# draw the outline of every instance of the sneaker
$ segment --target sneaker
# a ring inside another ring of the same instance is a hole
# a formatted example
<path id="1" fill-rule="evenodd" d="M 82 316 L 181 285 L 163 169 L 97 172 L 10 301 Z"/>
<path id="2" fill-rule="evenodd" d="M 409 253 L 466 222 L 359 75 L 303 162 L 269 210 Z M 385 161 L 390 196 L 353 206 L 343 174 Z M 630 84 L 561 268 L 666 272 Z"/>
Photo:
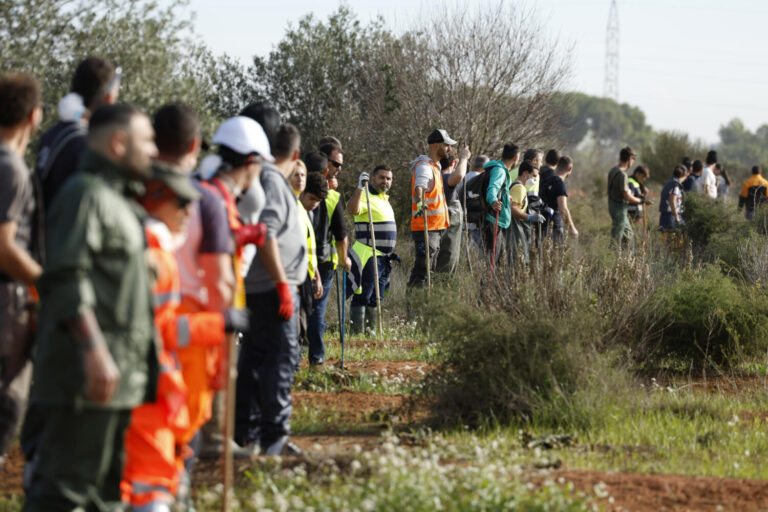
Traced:
<path id="1" fill-rule="evenodd" d="M 318 359 L 320 360 L 310 360 L 309 363 L 310 367 L 316 368 L 320 367 L 324 365 L 324 360 L 322 359 Z"/>
<path id="2" fill-rule="evenodd" d="M 250 443 L 245 446 L 241 446 L 232 440 L 230 440 L 230 449 L 234 458 L 249 458 L 259 455 L 260 447 L 255 443 Z M 201 459 L 216 459 L 222 456 L 223 452 L 222 443 L 206 443 L 200 450 L 198 457 Z"/>
<path id="3" fill-rule="evenodd" d="M 301 456 L 304 454 L 301 449 L 289 440 L 288 436 L 282 436 L 276 441 L 262 449 L 262 454 L 268 456 Z"/>

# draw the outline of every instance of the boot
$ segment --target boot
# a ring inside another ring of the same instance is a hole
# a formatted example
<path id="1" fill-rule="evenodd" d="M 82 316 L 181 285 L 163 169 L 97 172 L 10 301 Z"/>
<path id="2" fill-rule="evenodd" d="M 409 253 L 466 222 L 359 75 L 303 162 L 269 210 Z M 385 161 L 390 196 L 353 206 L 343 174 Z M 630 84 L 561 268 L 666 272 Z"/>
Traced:
<path id="1" fill-rule="evenodd" d="M 352 306 L 350 309 L 350 335 L 358 335 L 363 333 L 363 329 L 365 317 L 365 306 Z"/>
<path id="2" fill-rule="evenodd" d="M 365 329 L 366 333 L 376 338 L 378 326 L 378 312 L 377 307 L 366 307 L 365 325 Z"/>

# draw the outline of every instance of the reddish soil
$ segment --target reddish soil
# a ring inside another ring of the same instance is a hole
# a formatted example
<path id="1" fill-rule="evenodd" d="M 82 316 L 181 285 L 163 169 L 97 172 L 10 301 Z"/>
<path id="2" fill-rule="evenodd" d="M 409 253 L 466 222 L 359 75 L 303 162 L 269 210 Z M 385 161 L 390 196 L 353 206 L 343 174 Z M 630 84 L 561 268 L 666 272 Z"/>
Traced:
<path id="1" fill-rule="evenodd" d="M 377 374 L 381 377 L 387 378 L 400 377 L 411 380 L 421 380 L 435 367 L 433 364 L 417 361 L 345 361 L 345 370 L 349 372 L 352 376 L 358 376 L 362 373 Z M 331 366 L 336 368 L 340 361 L 335 359 L 330 359 L 326 361 L 325 367 Z M 302 368 L 308 366 L 308 361 L 304 359 L 301 363 Z"/>
<path id="2" fill-rule="evenodd" d="M 348 423 L 386 422 L 397 416 L 399 420 L 406 419 L 412 420 L 423 417 L 427 412 L 426 408 L 411 409 L 409 400 L 406 395 L 383 395 L 365 392 L 353 391 L 343 391 L 339 393 L 327 393 L 303 391 L 297 391 L 292 393 L 295 408 L 305 407 L 330 411 L 340 415 L 341 421 Z"/>
<path id="3" fill-rule="evenodd" d="M 768 481 L 668 475 L 617 473 L 609 473 L 589 471 L 566 470 L 549 472 L 547 478 L 557 481 L 561 478 L 573 483 L 575 488 L 584 492 L 589 496 L 595 496 L 596 486 L 602 487 L 601 491 L 608 495 L 597 502 L 609 512 L 707 512 L 725 511 L 754 512 L 768 510 Z M 613 497 L 613 503 L 609 502 L 608 496 Z"/>
<path id="4" fill-rule="evenodd" d="M 345 340 L 345 346 L 353 346 L 357 347 L 364 346 L 381 346 L 396 347 L 409 350 L 413 350 L 419 346 L 419 342 L 395 340 L 380 340 L 371 339 L 367 340 Z M 330 344 L 340 344 L 339 340 L 327 340 L 323 343 Z"/>
<path id="5" fill-rule="evenodd" d="M 768 390 L 768 378 L 761 376 L 748 375 L 744 376 L 724 376 L 717 375 L 708 377 L 694 376 L 687 377 L 673 376 L 661 376 L 656 379 L 656 384 L 663 387 L 682 388 L 721 394 L 738 394 L 751 393 Z M 653 382 L 649 379 L 643 379 L 647 386 L 654 386 Z"/>
<path id="6" fill-rule="evenodd" d="M 13 445 L 5 461 L 5 463 L 0 470 L 0 498 L 17 494 L 22 494 L 22 477 L 24 462 L 23 455 L 18 445 Z"/>

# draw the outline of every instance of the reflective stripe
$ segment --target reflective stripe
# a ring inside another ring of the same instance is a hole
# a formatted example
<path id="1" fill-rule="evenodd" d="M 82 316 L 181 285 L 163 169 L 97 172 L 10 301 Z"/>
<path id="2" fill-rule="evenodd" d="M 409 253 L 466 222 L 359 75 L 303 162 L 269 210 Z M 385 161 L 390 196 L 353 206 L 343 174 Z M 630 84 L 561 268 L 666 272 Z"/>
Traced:
<path id="1" fill-rule="evenodd" d="M 429 205 L 430 205 L 438 203 L 440 198 L 438 197 L 434 197 L 430 198 L 425 198 L 424 204 Z M 418 202 L 412 202 L 412 205 L 415 210 L 416 206 L 417 208 Z"/>
<path id="2" fill-rule="evenodd" d="M 149 484 L 139 481 L 131 481 L 132 490 L 134 494 L 144 493 L 159 492 L 164 492 L 170 494 L 172 494 L 170 490 L 166 487 L 161 485 L 155 485 Z"/>
<path id="3" fill-rule="evenodd" d="M 184 348 L 189 344 L 190 340 L 190 328 L 188 319 L 186 315 L 178 317 L 177 322 L 177 346 L 180 348 Z"/>
<path id="4" fill-rule="evenodd" d="M 396 223 L 392 222 L 382 222 L 374 223 L 374 232 L 376 249 L 383 254 L 391 254 L 396 245 L 397 233 Z M 373 246 L 369 234 L 369 224 L 356 221 L 355 228 L 355 240 L 367 246 Z"/>
<path id="5" fill-rule="evenodd" d="M 411 172 L 411 181 L 412 206 L 411 227 L 411 231 L 423 231 L 426 221 L 429 230 L 441 230 L 449 227 L 450 224 L 440 169 L 438 165 L 430 160 L 428 163 L 432 169 L 434 184 L 432 191 L 425 191 L 424 196 L 426 215 L 415 216 L 417 202 L 415 196 L 415 173 L 413 168 Z"/>
<path id="6" fill-rule="evenodd" d="M 153 299 L 154 307 L 157 308 L 162 306 L 172 301 L 179 302 L 181 301 L 181 293 L 177 291 L 170 291 L 172 292 L 161 293 L 157 293 L 153 294 Z"/>

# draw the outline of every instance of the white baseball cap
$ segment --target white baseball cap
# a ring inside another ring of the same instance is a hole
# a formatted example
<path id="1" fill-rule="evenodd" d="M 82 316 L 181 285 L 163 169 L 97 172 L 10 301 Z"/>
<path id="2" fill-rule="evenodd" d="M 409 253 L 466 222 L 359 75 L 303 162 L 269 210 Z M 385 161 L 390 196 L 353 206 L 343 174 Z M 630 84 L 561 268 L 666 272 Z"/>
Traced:
<path id="1" fill-rule="evenodd" d="M 274 158 L 271 153 L 269 142 L 263 129 L 259 123 L 249 117 L 241 116 L 237 116 L 228 119 L 221 124 L 211 140 L 212 143 L 226 146 L 237 153 L 244 155 L 248 155 L 252 153 L 257 153 L 265 160 L 269 162 L 274 162 Z"/>

